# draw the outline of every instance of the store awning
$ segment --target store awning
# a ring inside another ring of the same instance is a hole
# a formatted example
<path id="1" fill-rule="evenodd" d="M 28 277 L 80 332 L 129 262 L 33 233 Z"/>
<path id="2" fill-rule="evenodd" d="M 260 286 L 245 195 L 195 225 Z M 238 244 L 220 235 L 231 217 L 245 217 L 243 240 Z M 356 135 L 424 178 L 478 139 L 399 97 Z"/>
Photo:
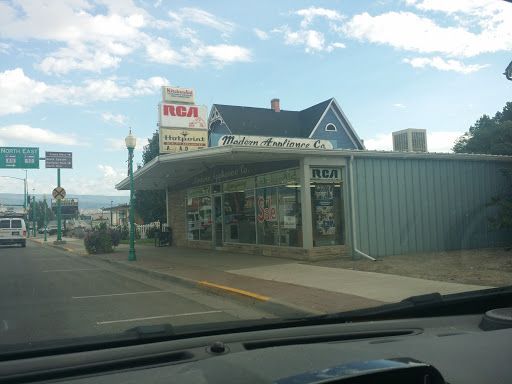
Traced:
<path id="1" fill-rule="evenodd" d="M 290 160 L 299 160 L 306 155 L 321 155 L 325 150 L 284 149 L 251 147 L 219 146 L 194 151 L 160 155 L 144 166 L 134 171 L 134 190 L 148 190 L 165 189 L 181 183 L 215 166 L 249 163 L 268 162 Z M 116 185 L 117 190 L 130 190 L 130 178 L 126 178 Z"/>
<path id="2" fill-rule="evenodd" d="M 493 160 L 510 161 L 510 157 L 505 156 L 432 153 L 417 153 L 359 150 L 294 149 L 274 147 L 226 146 L 219 146 L 194 151 L 159 155 L 147 164 L 134 172 L 134 190 L 151 190 L 166 189 L 183 183 L 207 170 L 217 166 L 254 163 L 264 163 L 291 160 L 300 160 L 307 157 L 314 157 L 326 159 L 335 157 L 344 158 L 352 156 L 374 158 L 378 157 L 395 158 L 457 159 L 474 160 Z M 128 176 L 115 186 L 117 190 L 130 190 L 130 180 Z"/>

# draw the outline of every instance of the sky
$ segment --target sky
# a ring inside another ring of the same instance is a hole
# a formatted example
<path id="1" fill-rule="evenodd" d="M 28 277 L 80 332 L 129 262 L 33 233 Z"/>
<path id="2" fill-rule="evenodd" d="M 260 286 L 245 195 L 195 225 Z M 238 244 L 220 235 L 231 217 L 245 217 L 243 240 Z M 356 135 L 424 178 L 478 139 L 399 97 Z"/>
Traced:
<path id="1" fill-rule="evenodd" d="M 137 139 L 134 162 L 141 163 L 143 146 L 157 129 L 157 106 L 161 98 L 161 86 L 168 85 L 195 89 L 197 105 L 222 104 L 270 108 L 270 99 L 279 98 L 281 109 L 299 111 L 334 97 L 369 150 L 392 150 L 391 132 L 408 128 L 426 129 L 429 152 L 449 152 L 455 140 L 484 114 L 493 115 L 511 101 L 512 85 L 502 74 L 512 58 L 512 4 L 499 0 L 405 0 L 347 1 L 260 0 L 256 2 L 175 0 L 0 0 L 0 147 L 38 147 L 42 158 L 46 151 L 73 152 L 73 169 L 61 170 L 61 184 L 69 194 L 128 195 L 128 191 L 117 191 L 114 185 L 126 177 L 128 155 L 124 142 L 130 128 Z M 40 168 L 27 171 L 29 193 L 50 193 L 57 184 L 57 170 L 45 168 L 42 160 Z M 0 193 L 23 193 L 24 170 L 0 169 Z"/>

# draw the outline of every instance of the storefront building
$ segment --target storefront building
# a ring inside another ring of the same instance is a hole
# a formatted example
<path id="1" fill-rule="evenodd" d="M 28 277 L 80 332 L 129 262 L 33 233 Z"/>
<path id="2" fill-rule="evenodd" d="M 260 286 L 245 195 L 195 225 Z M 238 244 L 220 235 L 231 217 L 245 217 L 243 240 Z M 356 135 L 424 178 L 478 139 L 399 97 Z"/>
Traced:
<path id="1" fill-rule="evenodd" d="M 173 232 L 173 245 L 311 260 L 345 257 L 380 257 L 389 255 L 497 246 L 506 242 L 510 233 L 489 233 L 487 217 L 493 213 L 493 208 L 486 205 L 491 196 L 501 193 L 506 187 L 506 181 L 498 169 L 512 166 L 512 159 L 504 156 L 382 152 L 367 151 L 333 98 L 309 109 L 285 116 L 273 107 L 258 116 L 258 108 L 249 108 L 249 115 L 244 116 L 243 107 L 213 105 L 208 123 L 210 148 L 160 155 L 134 173 L 134 189 L 166 189 L 168 223 Z M 273 126 L 274 136 L 268 130 L 257 136 L 259 124 Z M 127 178 L 117 185 L 117 189 L 129 189 L 129 182 Z M 280 131 L 275 127 L 284 124 Z"/>

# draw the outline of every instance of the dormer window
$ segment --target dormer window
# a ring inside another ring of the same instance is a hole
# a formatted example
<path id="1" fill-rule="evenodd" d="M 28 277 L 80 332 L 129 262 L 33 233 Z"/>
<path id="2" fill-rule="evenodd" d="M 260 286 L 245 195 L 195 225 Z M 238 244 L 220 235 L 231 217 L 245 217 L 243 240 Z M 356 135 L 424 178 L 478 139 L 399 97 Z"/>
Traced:
<path id="1" fill-rule="evenodd" d="M 334 132 L 338 131 L 337 130 L 337 127 L 332 123 L 328 123 L 325 127 L 325 131 Z"/>

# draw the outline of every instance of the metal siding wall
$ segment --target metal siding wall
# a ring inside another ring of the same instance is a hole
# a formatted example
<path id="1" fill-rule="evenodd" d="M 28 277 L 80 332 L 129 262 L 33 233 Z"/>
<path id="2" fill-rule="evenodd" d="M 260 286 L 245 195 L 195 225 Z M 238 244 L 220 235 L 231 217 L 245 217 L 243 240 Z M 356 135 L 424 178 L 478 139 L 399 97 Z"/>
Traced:
<path id="1" fill-rule="evenodd" d="M 486 161 L 402 159 L 354 158 L 354 185 L 356 218 L 357 222 L 358 248 L 373 257 L 409 253 L 489 247 L 503 244 L 507 236 L 502 233 L 489 233 L 487 217 L 496 210 L 485 206 L 491 196 L 503 192 L 507 182 L 498 169 L 511 164 Z"/>
<path id="2" fill-rule="evenodd" d="M 396 176 L 396 172 L 392 172 L 394 164 L 392 160 L 387 159 L 382 162 L 383 170 L 381 173 L 382 181 L 382 190 L 381 197 L 382 195 L 383 218 L 383 232 L 385 243 L 385 247 L 384 254 L 392 254 L 394 251 L 393 242 L 394 244 L 394 235 L 393 224 L 396 220 L 393 219 L 393 201 L 392 194 L 394 189 L 396 189 L 396 179 L 392 179 Z"/>
<path id="3" fill-rule="evenodd" d="M 402 246 L 400 234 L 401 214 L 395 215 L 400 212 L 399 195 L 399 182 L 397 160 L 388 160 L 388 166 L 390 178 L 389 177 L 390 185 L 390 191 L 388 205 L 388 209 L 386 212 L 387 217 L 386 228 L 386 237 L 391 240 L 387 243 L 386 254 L 398 254 L 402 253 Z M 391 230 L 391 234 L 387 232 Z"/>

